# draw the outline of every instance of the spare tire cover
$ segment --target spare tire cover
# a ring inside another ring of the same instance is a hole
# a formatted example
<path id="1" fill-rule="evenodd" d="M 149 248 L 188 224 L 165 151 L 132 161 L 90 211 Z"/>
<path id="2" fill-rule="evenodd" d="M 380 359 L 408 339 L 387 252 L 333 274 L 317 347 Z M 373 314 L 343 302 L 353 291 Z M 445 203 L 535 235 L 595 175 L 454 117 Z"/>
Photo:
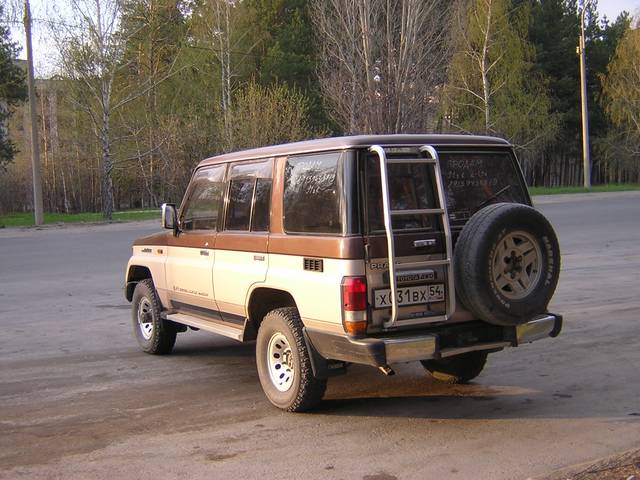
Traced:
<path id="1" fill-rule="evenodd" d="M 511 203 L 498 203 L 487 206 L 475 213 L 463 228 L 455 246 L 454 267 L 456 291 L 462 304 L 479 319 L 498 325 L 516 325 L 530 320 L 537 314 L 544 313 L 557 285 L 560 267 L 560 252 L 557 238 L 551 224 L 540 212 L 526 205 Z"/>

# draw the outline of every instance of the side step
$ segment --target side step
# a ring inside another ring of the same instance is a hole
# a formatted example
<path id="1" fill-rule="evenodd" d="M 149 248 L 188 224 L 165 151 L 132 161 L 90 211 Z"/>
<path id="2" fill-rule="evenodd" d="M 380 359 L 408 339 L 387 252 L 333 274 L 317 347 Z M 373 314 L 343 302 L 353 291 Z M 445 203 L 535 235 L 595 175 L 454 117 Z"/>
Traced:
<path id="1" fill-rule="evenodd" d="M 166 314 L 166 319 L 174 322 L 186 325 L 217 334 L 239 341 L 243 341 L 245 328 L 244 327 L 235 327 L 191 315 L 180 313 Z"/>

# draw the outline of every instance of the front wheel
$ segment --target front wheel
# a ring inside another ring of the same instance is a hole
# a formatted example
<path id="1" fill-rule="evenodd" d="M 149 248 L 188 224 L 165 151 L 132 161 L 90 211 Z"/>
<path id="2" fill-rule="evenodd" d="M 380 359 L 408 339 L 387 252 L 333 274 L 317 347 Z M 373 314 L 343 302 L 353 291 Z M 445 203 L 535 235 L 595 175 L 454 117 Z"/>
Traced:
<path id="1" fill-rule="evenodd" d="M 272 310 L 266 315 L 259 328 L 256 344 L 256 360 L 259 377 L 262 387 L 269 401 L 277 407 L 290 412 L 301 412 L 312 408 L 320 402 L 326 389 L 326 380 L 315 379 L 311 364 L 311 357 L 303 335 L 302 324 L 297 309 L 288 307 Z"/>
<path id="2" fill-rule="evenodd" d="M 156 292 L 152 279 L 146 279 L 139 282 L 136 286 L 132 300 L 132 317 L 134 332 L 141 349 L 147 353 L 156 354 L 169 354 L 172 350 L 176 340 L 177 329 L 169 322 L 161 319 L 161 304 Z"/>
<path id="3" fill-rule="evenodd" d="M 459 355 L 438 360 L 425 360 L 421 361 L 423 366 L 435 379 L 445 383 L 455 384 L 466 383 L 478 376 L 484 368 L 488 354 L 481 351 L 469 352 Z"/>

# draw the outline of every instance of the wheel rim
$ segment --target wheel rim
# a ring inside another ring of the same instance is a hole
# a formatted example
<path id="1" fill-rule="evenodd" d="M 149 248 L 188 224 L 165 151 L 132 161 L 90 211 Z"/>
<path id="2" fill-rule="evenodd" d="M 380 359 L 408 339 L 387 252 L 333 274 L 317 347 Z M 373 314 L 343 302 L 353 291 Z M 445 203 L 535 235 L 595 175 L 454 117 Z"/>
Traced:
<path id="1" fill-rule="evenodd" d="M 286 337 L 281 332 L 275 332 L 269 341 L 267 352 L 267 364 L 270 378 L 272 383 L 279 391 L 284 392 L 290 389 L 293 383 L 295 372 L 292 349 Z"/>
<path id="2" fill-rule="evenodd" d="M 140 330 L 141 334 L 145 340 L 149 340 L 153 333 L 153 321 L 152 306 L 150 301 L 146 298 L 142 298 L 138 306 L 137 318 L 139 330 Z"/>
<path id="3" fill-rule="evenodd" d="M 532 292 L 536 287 L 541 274 L 541 262 L 542 256 L 540 246 L 537 240 L 526 232 L 517 231 L 506 234 L 499 242 L 492 261 L 492 279 L 495 286 L 502 295 L 508 299 L 515 300 L 524 298 Z"/>

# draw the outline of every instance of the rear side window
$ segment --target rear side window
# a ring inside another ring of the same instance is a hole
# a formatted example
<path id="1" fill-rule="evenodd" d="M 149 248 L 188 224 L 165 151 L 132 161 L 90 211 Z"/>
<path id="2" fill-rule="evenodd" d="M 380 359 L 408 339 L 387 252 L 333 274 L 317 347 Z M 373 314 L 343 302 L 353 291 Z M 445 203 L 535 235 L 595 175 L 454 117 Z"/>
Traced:
<path id="1" fill-rule="evenodd" d="M 197 171 L 193 179 L 182 210 L 181 227 L 184 230 L 213 230 L 217 228 L 217 222 L 224 189 L 224 181 L 225 166 L 221 165 L 213 167 L 201 169 Z"/>
<path id="2" fill-rule="evenodd" d="M 455 223 L 466 221 L 478 210 L 491 203 L 502 202 L 527 203 L 527 197 L 517 170 L 515 160 L 510 152 L 502 151 L 479 152 L 440 152 L 440 162 L 445 188 L 445 192 L 450 220 Z"/>
<path id="3" fill-rule="evenodd" d="M 285 168 L 284 191 L 284 225 L 285 231 L 293 233 L 342 234 L 342 229 L 340 197 L 340 181 L 339 168 L 341 153 L 336 153 L 319 154 L 293 157 L 288 159 Z"/>
<path id="4" fill-rule="evenodd" d="M 229 186 L 228 205 L 226 214 L 225 229 L 233 231 L 252 231 L 261 232 L 269 230 L 270 207 L 272 176 L 272 160 L 244 163 L 238 163 L 231 166 L 229 177 Z"/>

